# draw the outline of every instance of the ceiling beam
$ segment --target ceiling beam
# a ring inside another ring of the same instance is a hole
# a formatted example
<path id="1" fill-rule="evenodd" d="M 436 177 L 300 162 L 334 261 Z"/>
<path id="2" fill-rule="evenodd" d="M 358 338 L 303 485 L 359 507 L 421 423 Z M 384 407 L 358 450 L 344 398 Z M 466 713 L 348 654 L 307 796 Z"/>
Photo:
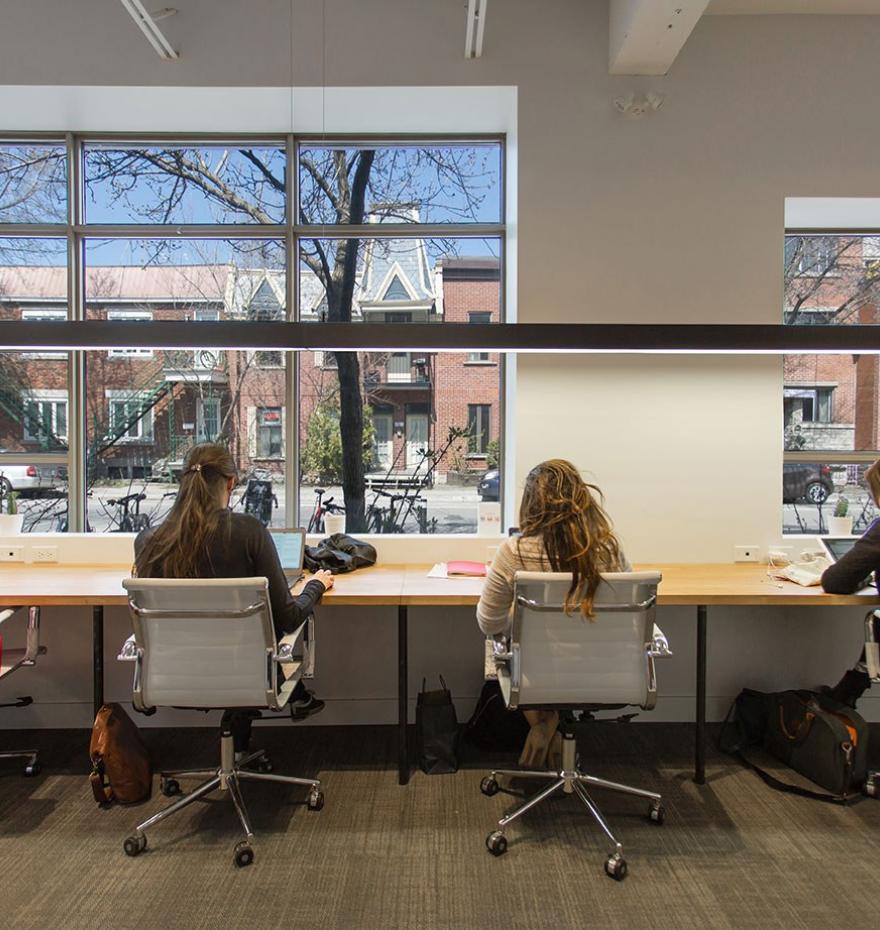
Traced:
<path id="1" fill-rule="evenodd" d="M 666 74 L 708 5 L 710 0 L 610 0 L 609 31 L 609 73 L 615 75 L 661 75 Z"/>

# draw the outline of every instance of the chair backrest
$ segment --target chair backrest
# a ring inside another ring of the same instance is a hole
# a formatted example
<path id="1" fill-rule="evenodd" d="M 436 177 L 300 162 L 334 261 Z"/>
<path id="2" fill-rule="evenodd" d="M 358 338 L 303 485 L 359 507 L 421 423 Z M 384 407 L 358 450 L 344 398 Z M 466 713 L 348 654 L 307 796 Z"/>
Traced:
<path id="1" fill-rule="evenodd" d="M 515 607 L 510 639 L 508 674 L 499 673 L 499 681 L 509 706 L 577 706 L 597 704 L 653 706 L 656 700 L 656 681 L 651 653 L 657 587 L 662 577 L 660 572 L 604 573 L 594 598 L 592 619 L 584 618 L 578 608 L 567 615 L 563 605 L 572 580 L 569 573 L 517 572 L 515 578 Z"/>
<path id="2" fill-rule="evenodd" d="M 132 624 L 139 657 L 135 675 L 134 702 L 139 709 L 161 706 L 204 708 L 276 707 L 277 666 L 273 659 L 276 647 L 266 577 L 230 579 L 128 579 L 122 582 L 128 593 Z"/>

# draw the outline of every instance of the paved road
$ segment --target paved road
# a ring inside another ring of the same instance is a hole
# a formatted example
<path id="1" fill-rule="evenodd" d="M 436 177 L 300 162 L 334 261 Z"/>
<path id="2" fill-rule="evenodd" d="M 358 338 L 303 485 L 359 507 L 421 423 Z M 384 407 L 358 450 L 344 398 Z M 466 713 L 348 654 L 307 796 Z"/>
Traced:
<path id="1" fill-rule="evenodd" d="M 146 499 L 140 503 L 140 513 L 149 516 L 151 524 L 160 523 L 173 503 L 176 485 L 157 482 L 126 482 L 105 486 L 96 486 L 89 497 L 88 518 L 90 529 L 99 532 L 111 531 L 119 526 L 122 512 L 118 506 L 111 505 L 109 501 L 133 493 L 146 493 Z M 436 520 L 435 533 L 475 533 L 477 526 L 477 506 L 480 500 L 474 488 L 443 485 L 421 492 L 426 501 L 428 521 Z M 22 499 L 19 503 L 20 512 L 24 514 L 24 530 L 32 532 L 58 531 L 66 515 L 67 502 L 65 498 L 50 498 Z M 284 526 L 285 488 L 275 483 L 273 489 L 277 503 L 272 510 L 271 525 Z M 302 487 L 300 493 L 301 520 L 306 526 L 314 507 L 315 497 L 313 487 Z M 231 501 L 235 511 L 244 511 L 243 488 L 237 488 Z M 325 499 L 332 497 L 340 503 L 343 499 L 341 488 L 327 488 Z M 407 522 L 408 531 L 417 532 L 417 525 L 414 513 Z M 367 505 L 372 502 L 374 496 L 368 492 Z M 384 500 L 379 497 L 380 507 Z"/>

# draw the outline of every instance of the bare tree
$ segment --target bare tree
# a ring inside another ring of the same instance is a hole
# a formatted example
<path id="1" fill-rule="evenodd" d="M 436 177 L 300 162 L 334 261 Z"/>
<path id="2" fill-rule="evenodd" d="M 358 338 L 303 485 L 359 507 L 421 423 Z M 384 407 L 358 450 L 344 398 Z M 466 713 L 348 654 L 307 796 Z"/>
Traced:
<path id="1" fill-rule="evenodd" d="M 301 148 L 299 155 L 300 186 L 299 223 L 315 225 L 315 237 L 303 241 L 299 260 L 319 279 L 327 300 L 323 318 L 331 322 L 353 322 L 355 309 L 360 241 L 356 238 L 325 238 L 321 226 L 343 227 L 371 222 L 412 222 L 417 218 L 445 221 L 472 221 L 478 219 L 483 201 L 498 194 L 496 169 L 487 163 L 499 150 L 449 146 L 363 148 L 335 148 L 316 145 Z M 272 226 L 283 219 L 285 185 L 283 153 L 278 149 L 240 147 L 235 149 L 197 148 L 101 148 L 90 151 L 86 163 L 87 198 L 152 223 L 195 221 L 266 223 L 268 236 L 274 235 Z M 365 526 L 365 476 L 363 452 L 363 395 L 361 369 L 357 352 L 336 352 L 343 454 L 343 489 L 349 529 L 359 531 Z M 455 241 L 438 243 L 449 254 L 455 254 Z"/>

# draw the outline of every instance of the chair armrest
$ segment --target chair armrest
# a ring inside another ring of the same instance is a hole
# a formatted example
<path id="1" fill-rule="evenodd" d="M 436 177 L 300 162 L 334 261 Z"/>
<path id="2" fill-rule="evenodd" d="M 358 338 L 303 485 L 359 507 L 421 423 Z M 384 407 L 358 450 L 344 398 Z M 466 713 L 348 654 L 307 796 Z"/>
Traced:
<path id="1" fill-rule="evenodd" d="M 133 662 L 137 660 L 137 652 L 138 648 L 136 643 L 134 634 L 132 634 L 123 643 L 117 656 L 117 661 Z"/>
<path id="2" fill-rule="evenodd" d="M 23 609 L 19 606 L 14 606 L 0 610 L 0 625 L 5 622 L 13 616 L 18 610 Z"/>
<path id="3" fill-rule="evenodd" d="M 0 680 L 23 666 L 35 666 L 38 656 L 46 654 L 46 647 L 40 645 L 39 639 L 40 625 L 40 608 L 32 605 L 28 610 L 28 618 L 26 628 L 26 645 L 25 649 L 7 650 L 7 657 L 14 658 L 14 661 L 0 669 Z M 19 607 L 12 607 L 0 611 L 0 625 L 23 608 Z"/>
<path id="4" fill-rule="evenodd" d="M 664 657 L 674 655 L 669 645 L 667 638 L 661 629 L 655 623 L 653 627 L 653 632 L 652 639 L 649 650 L 651 656 L 656 657 Z"/>

